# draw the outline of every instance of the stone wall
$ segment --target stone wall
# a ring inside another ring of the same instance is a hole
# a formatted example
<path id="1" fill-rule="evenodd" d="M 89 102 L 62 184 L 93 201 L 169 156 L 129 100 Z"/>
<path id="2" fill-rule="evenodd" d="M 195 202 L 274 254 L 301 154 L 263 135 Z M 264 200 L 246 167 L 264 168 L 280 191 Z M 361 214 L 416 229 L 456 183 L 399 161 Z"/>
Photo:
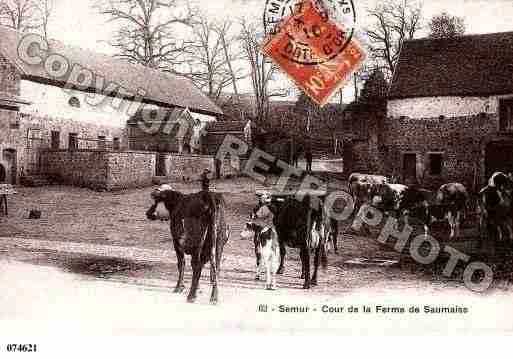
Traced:
<path id="1" fill-rule="evenodd" d="M 481 151 L 484 139 L 497 133 L 499 120 L 497 114 L 483 114 L 450 118 L 387 118 L 385 122 L 383 141 L 384 148 L 381 152 L 383 162 L 388 169 L 390 174 L 402 175 L 404 153 L 414 153 L 417 157 L 417 169 L 418 181 L 425 186 L 435 187 L 448 182 L 460 182 L 472 188 L 476 174 L 480 182 L 484 182 L 482 170 L 484 160 Z M 432 151 L 442 153 L 444 166 L 441 176 L 431 176 L 428 171 L 429 165 L 429 155 Z"/>
<path id="2" fill-rule="evenodd" d="M 16 171 L 16 184 L 22 174 L 35 174 L 46 171 L 39 159 L 39 151 L 51 148 L 52 131 L 59 131 L 60 141 L 60 149 L 68 149 L 69 137 L 70 133 L 77 133 L 79 140 L 78 144 L 80 149 L 98 149 L 98 136 L 104 136 L 108 142 L 119 137 L 122 149 L 127 147 L 125 129 L 54 117 L 38 116 L 25 114 L 14 111 L 0 109 L 0 161 L 6 168 L 12 166 L 4 161 L 2 154 L 4 150 L 16 152 L 16 168 L 12 170 Z"/>
<path id="3" fill-rule="evenodd" d="M 216 176 L 216 162 L 214 157 L 209 155 L 174 154 L 169 153 L 164 154 L 160 154 L 161 159 L 163 162 L 163 171 L 160 175 L 172 181 L 199 181 L 205 169 L 209 169 L 212 173 L 210 177 L 213 178 Z M 222 177 L 231 177 L 240 175 L 240 162 L 238 158 L 221 160 L 219 171 L 219 175 Z"/>
<path id="4" fill-rule="evenodd" d="M 41 159 L 46 174 L 58 183 L 91 188 L 97 190 L 113 190 L 137 187 L 151 186 L 155 172 L 156 154 L 151 152 L 111 152 L 88 150 L 77 150 L 73 151 L 63 150 L 44 150 L 41 155 Z"/>
<path id="5" fill-rule="evenodd" d="M 142 152 L 128 151 L 126 152 L 104 152 L 104 157 L 107 164 L 107 184 L 106 189 L 110 190 L 114 190 L 137 187 L 144 187 L 152 185 L 152 180 L 155 175 L 156 159 L 156 154 L 152 152 Z"/>
<path id="6" fill-rule="evenodd" d="M 46 173 L 54 180 L 59 183 L 76 186 L 92 188 L 98 190 L 108 188 L 108 164 L 104 152 L 83 150 L 72 151 L 62 150 L 48 150 L 41 153 L 41 161 Z"/>

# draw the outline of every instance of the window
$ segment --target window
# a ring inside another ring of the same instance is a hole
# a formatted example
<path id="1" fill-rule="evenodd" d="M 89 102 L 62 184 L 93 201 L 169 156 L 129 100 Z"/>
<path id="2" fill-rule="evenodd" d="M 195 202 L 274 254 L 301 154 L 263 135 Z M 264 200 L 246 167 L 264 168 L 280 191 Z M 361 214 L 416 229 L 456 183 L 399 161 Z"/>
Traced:
<path id="1" fill-rule="evenodd" d="M 9 124 L 9 129 L 13 130 L 17 130 L 20 129 L 20 123 L 18 119 L 14 119 L 16 120 L 12 120 Z"/>
<path id="2" fill-rule="evenodd" d="M 68 148 L 71 149 L 69 150 L 78 149 L 78 134 L 76 133 L 70 133 L 69 136 L 69 141 Z"/>
<path id="3" fill-rule="evenodd" d="M 443 154 L 441 153 L 430 153 L 428 159 L 429 157 L 429 173 L 430 175 L 437 176 L 442 175 L 443 167 Z"/>
<path id="4" fill-rule="evenodd" d="M 98 149 L 101 150 L 105 150 L 106 148 L 106 137 L 104 136 L 98 136 Z"/>
<path id="5" fill-rule="evenodd" d="M 500 131 L 513 131 L 513 99 L 509 99 L 505 100 L 501 100 L 500 103 Z"/>
<path id="6" fill-rule="evenodd" d="M 58 131 L 51 131 L 51 149 L 58 150 L 60 147 L 60 132 Z"/>
<path id="7" fill-rule="evenodd" d="M 30 148 L 39 148 L 41 144 L 42 140 L 42 137 L 41 130 L 37 128 L 29 128 L 27 131 L 27 147 Z"/>
<path id="8" fill-rule="evenodd" d="M 117 151 L 120 150 L 121 146 L 120 141 L 120 139 L 116 137 L 116 138 L 113 139 L 113 149 Z"/>

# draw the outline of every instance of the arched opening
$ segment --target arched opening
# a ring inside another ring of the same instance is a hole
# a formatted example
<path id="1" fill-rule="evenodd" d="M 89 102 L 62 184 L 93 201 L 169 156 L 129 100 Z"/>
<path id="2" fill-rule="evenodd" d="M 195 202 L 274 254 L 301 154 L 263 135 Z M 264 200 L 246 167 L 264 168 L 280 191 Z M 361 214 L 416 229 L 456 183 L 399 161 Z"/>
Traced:
<path id="1" fill-rule="evenodd" d="M 6 181 L 6 172 L 5 168 L 1 163 L 0 166 L 0 183 L 5 183 Z"/>

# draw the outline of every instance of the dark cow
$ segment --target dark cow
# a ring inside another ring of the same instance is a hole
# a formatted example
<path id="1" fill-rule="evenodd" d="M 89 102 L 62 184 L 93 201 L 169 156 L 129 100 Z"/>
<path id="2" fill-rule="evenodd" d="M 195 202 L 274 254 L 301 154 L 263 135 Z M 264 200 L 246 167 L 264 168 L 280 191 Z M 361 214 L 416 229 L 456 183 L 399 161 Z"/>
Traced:
<path id="1" fill-rule="evenodd" d="M 170 214 L 170 229 L 177 258 L 179 274 L 177 283 L 174 291 L 180 293 L 185 289 L 184 284 L 185 254 L 190 255 L 193 274 L 190 291 L 187 298 L 188 302 L 195 302 L 196 294 L 203 266 L 210 261 L 210 276 L 212 287 L 210 302 L 215 305 L 218 300 L 217 279 L 220 271 L 220 267 L 223 250 L 229 236 L 228 227 L 225 221 L 225 202 L 221 194 L 204 191 L 192 194 L 183 194 L 173 190 L 166 184 L 151 193 L 154 203 L 146 214 L 149 219 L 155 219 L 155 208 L 162 201 Z"/>
<path id="2" fill-rule="evenodd" d="M 465 186 L 459 183 L 449 183 L 441 186 L 438 190 L 436 200 L 437 200 L 437 204 L 441 210 L 444 218 L 448 221 L 450 228 L 450 239 L 460 236 L 460 227 L 469 203 L 470 198 Z M 432 213 L 432 214 L 436 218 L 438 213 Z"/>
<path id="3" fill-rule="evenodd" d="M 322 208 L 314 208 L 313 198 L 306 196 L 303 201 L 299 201 L 294 198 L 287 198 L 280 204 L 262 200 L 254 211 L 254 217 L 260 219 L 271 216 L 278 236 L 280 255 L 280 265 L 277 271 L 278 274 L 282 274 L 284 270 L 284 260 L 286 253 L 286 247 L 297 248 L 300 250 L 300 254 L 302 265 L 302 277 L 305 281 L 303 287 L 304 289 L 308 289 L 313 285 L 317 285 L 317 276 L 319 264 L 324 268 L 327 266 L 327 259 L 325 242 L 327 238 L 320 232 L 318 237 L 312 235 L 312 230 L 319 228 L 323 228 L 319 225 L 323 222 Z M 313 247 L 315 252 L 314 259 L 314 272 L 310 279 L 310 251 Z"/>
<path id="4" fill-rule="evenodd" d="M 513 182 L 512 177 L 501 172 L 496 172 L 490 178 L 487 186 L 482 189 L 479 194 L 480 199 L 479 203 L 480 213 L 480 226 L 482 231 L 485 231 L 489 238 L 503 240 L 506 238 L 513 242 L 513 225 L 512 221 L 513 213 L 512 198 Z"/>
<path id="5" fill-rule="evenodd" d="M 392 184 L 387 183 L 383 184 L 376 184 L 369 190 L 370 204 L 383 212 L 391 214 L 397 217 L 403 217 L 405 224 L 409 224 L 409 217 L 415 218 L 423 224 L 425 233 L 427 235 L 429 226 L 431 222 L 432 212 L 437 212 L 437 208 L 431 204 L 434 200 L 435 194 L 431 192 L 416 186 L 408 187 L 401 184 Z"/>
<path id="6" fill-rule="evenodd" d="M 253 239 L 255 250 L 255 254 L 257 262 L 256 269 L 256 280 L 260 280 L 260 274 L 263 268 L 266 274 L 266 290 L 274 290 L 276 286 L 276 278 L 275 276 L 278 268 L 280 257 L 280 251 L 279 247 L 278 236 L 275 230 L 274 226 L 262 225 L 252 222 L 247 222 L 245 229 L 241 234 L 242 239 Z"/>

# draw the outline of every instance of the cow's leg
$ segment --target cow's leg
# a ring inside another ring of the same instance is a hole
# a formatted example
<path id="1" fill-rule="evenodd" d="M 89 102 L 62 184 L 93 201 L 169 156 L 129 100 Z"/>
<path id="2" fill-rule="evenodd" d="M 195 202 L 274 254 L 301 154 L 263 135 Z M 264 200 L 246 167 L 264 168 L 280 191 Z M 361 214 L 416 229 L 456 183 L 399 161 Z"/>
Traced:
<path id="1" fill-rule="evenodd" d="M 280 263 L 279 267 L 277 271 L 277 274 L 283 274 L 284 270 L 284 263 L 286 252 L 285 244 L 281 241 L 279 242 L 280 254 Z M 280 234 L 278 232 L 278 238 L 280 238 Z"/>
<path id="2" fill-rule="evenodd" d="M 304 270 L 304 282 L 303 289 L 310 289 L 311 285 L 310 270 L 310 257 L 309 248 L 305 245 L 301 250 L 300 255 Z"/>
<path id="3" fill-rule="evenodd" d="M 264 264 L 266 272 L 266 289 L 268 290 L 272 290 L 272 260 L 271 255 L 270 248 L 266 248 L 265 250 L 264 257 Z"/>
<path id="4" fill-rule="evenodd" d="M 455 220 L 455 224 L 454 222 L 455 228 L 455 234 L 457 238 L 461 237 L 461 233 L 460 232 L 461 228 L 461 224 L 464 218 L 462 217 L 464 217 L 461 211 L 457 211 L 456 213 Z"/>
<path id="5" fill-rule="evenodd" d="M 210 263 L 211 278 L 213 279 L 212 284 L 212 289 L 210 301 L 211 304 L 217 304 L 218 298 L 217 277 L 217 266 L 216 245 L 214 245 L 211 252 Z"/>
<path id="6" fill-rule="evenodd" d="M 174 290 L 175 293 L 181 293 L 185 290 L 184 281 L 185 257 L 184 253 L 182 249 L 179 244 L 175 240 L 174 242 L 175 251 L 177 258 L 178 274 L 178 278 L 176 286 Z"/>
<path id="7" fill-rule="evenodd" d="M 178 276 L 178 280 L 176 286 L 174 290 L 175 293 L 182 293 L 185 289 L 184 283 L 183 282 L 184 278 L 185 258 L 183 252 L 180 257 L 177 253 L 178 261 L 178 272 L 179 272 Z"/>
<path id="8" fill-rule="evenodd" d="M 203 268 L 203 264 L 201 260 L 201 250 L 197 249 L 191 259 L 191 264 L 193 271 L 192 281 L 190 291 L 186 301 L 193 303 L 196 299 L 197 291 L 201 274 Z"/>
<path id="9" fill-rule="evenodd" d="M 447 218 L 450 228 L 450 233 L 449 238 L 452 240 L 454 238 L 455 234 L 455 219 L 453 216 L 452 211 L 448 211 L 447 214 Z"/>
<path id="10" fill-rule="evenodd" d="M 270 259 L 271 273 L 272 278 L 271 281 L 271 286 L 273 290 L 276 288 L 276 281 L 277 261 L 278 256 L 279 258 L 279 253 L 277 250 L 273 250 L 272 253 L 272 255 Z"/>
<path id="11" fill-rule="evenodd" d="M 255 248 L 256 264 L 256 271 L 255 280 L 258 281 L 260 280 L 261 262 L 262 262 L 261 249 L 257 244 L 255 244 Z"/>
<path id="12" fill-rule="evenodd" d="M 301 263 L 302 265 L 300 279 L 305 279 L 305 265 L 304 261 L 300 261 L 303 263 Z"/>
<path id="13" fill-rule="evenodd" d="M 334 249 L 334 253 L 337 254 L 338 252 L 337 242 L 338 236 L 338 223 L 336 220 L 332 219 L 331 222 L 332 232 L 331 230 L 332 236 L 333 245 Z"/>
<path id="14" fill-rule="evenodd" d="M 315 250 L 314 261 L 314 267 L 313 274 L 311 280 L 311 284 L 312 286 L 316 286 L 317 284 L 317 278 L 318 268 L 320 263 L 320 259 L 321 245 L 320 243 Z"/>

